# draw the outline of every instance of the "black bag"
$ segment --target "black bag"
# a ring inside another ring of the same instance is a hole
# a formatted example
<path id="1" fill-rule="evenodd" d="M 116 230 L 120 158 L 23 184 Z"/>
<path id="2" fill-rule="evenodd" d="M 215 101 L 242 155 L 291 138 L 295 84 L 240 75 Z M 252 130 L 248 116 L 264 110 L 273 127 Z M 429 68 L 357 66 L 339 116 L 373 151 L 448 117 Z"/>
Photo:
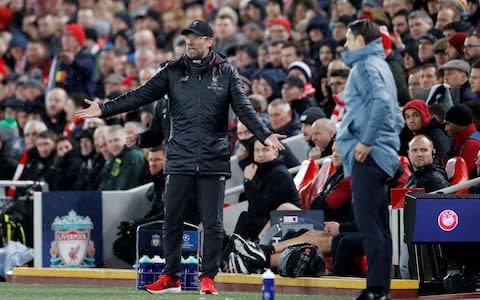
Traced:
<path id="1" fill-rule="evenodd" d="M 325 266 L 322 254 L 315 245 L 305 243 L 303 244 L 295 245 L 288 247 L 281 252 L 279 260 L 278 271 L 281 276 L 291 277 L 310 276 L 317 277 L 325 274 Z"/>
<path id="2" fill-rule="evenodd" d="M 116 256 L 131 265 L 135 264 L 136 256 L 136 229 L 139 224 L 133 220 L 121 222 L 118 228 L 119 230 L 117 234 L 118 238 L 114 241 L 113 246 L 113 251 Z"/>

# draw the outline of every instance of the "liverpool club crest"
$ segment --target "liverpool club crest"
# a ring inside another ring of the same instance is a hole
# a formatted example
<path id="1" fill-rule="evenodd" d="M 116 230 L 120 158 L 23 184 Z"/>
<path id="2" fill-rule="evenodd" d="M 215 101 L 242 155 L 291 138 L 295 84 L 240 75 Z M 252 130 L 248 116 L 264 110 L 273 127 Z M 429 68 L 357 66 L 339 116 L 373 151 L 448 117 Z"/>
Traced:
<path id="1" fill-rule="evenodd" d="M 91 219 L 87 216 L 86 217 L 78 216 L 74 210 L 71 210 L 66 216 L 56 217 L 52 225 L 55 239 L 52 241 L 50 251 L 51 259 L 50 257 L 51 267 L 95 267 L 95 257 L 94 259 L 95 250 L 93 241 L 90 239 L 93 226 Z"/>

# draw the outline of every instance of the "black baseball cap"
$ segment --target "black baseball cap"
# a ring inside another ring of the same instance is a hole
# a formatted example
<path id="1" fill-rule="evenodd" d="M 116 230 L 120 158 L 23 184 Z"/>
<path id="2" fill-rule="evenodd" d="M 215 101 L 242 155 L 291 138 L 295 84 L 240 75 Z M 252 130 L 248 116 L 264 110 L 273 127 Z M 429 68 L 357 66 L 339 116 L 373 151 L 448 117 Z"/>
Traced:
<path id="1" fill-rule="evenodd" d="M 207 22 L 199 20 L 195 20 L 185 29 L 181 32 L 182 35 L 186 35 L 190 33 L 192 33 L 198 36 L 202 36 L 206 37 L 213 38 L 214 34 L 213 30 L 209 25 Z"/>

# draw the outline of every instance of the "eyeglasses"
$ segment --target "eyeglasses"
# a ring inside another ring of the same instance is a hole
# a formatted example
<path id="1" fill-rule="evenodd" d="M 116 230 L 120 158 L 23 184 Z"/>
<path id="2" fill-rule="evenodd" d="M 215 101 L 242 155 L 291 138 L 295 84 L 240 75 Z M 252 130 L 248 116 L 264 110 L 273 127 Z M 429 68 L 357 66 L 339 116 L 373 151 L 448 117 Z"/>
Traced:
<path id="1" fill-rule="evenodd" d="M 473 48 L 480 47 L 480 45 L 464 45 L 464 48 Z"/>

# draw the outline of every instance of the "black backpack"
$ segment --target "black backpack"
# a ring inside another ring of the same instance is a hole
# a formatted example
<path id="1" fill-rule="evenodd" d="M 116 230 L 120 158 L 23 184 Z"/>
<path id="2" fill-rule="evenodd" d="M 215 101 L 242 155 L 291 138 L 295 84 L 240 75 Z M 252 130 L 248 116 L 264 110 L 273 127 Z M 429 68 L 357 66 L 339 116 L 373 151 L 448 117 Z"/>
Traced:
<path id="1" fill-rule="evenodd" d="M 279 262 L 278 271 L 281 276 L 291 277 L 310 276 L 317 277 L 325 274 L 325 266 L 322 254 L 315 245 L 304 243 L 305 244 L 293 245 L 288 247 L 283 250 L 280 255 Z"/>

